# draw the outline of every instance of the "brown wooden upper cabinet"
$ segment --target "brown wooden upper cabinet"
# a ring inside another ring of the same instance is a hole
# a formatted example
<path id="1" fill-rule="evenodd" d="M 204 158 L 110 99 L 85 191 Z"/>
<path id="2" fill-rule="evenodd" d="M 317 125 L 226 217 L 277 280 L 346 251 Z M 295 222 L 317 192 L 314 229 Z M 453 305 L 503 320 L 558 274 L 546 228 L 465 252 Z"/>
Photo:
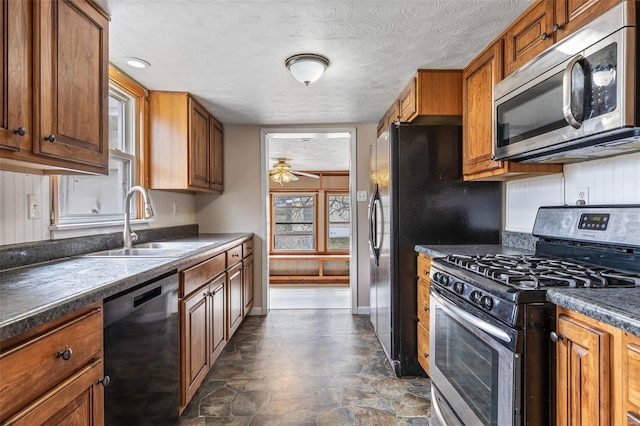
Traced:
<path id="1" fill-rule="evenodd" d="M 221 193 L 223 189 L 222 174 L 222 152 L 223 126 L 187 92 L 175 92 L 151 91 L 149 111 L 150 119 L 150 185 L 151 189 L 177 190 L 181 191 Z"/>
<path id="2" fill-rule="evenodd" d="M 415 76 L 413 76 L 378 124 L 378 136 L 384 132 L 392 122 L 396 121 L 420 124 L 459 123 L 462 112 L 462 72 L 458 70 L 418 70 Z"/>
<path id="3" fill-rule="evenodd" d="M 2 104 L 0 134 L 0 163 L 3 169 L 17 167 L 50 170 L 62 169 L 71 171 L 108 174 L 107 104 L 108 100 L 108 31 L 109 17 L 88 0 L 50 0 L 35 2 L 24 0 L 3 1 L 0 11 L 6 29 L 2 33 Z"/>
<path id="4" fill-rule="evenodd" d="M 502 47 L 502 40 L 498 40 L 486 49 L 466 67 L 463 73 L 463 87 L 462 91 L 463 111 L 463 180 L 504 180 L 534 176 L 541 174 L 558 173 L 562 172 L 562 165 L 556 164 L 526 164 L 503 160 L 492 160 L 494 136 L 493 93 L 493 86 L 502 79 L 503 60 Z"/>
<path id="5" fill-rule="evenodd" d="M 505 46 L 504 59 L 505 75 L 510 74 L 555 43 L 565 38 L 604 12 L 617 4 L 620 0 L 540 0 L 529 7 L 506 31 L 504 36 Z"/>

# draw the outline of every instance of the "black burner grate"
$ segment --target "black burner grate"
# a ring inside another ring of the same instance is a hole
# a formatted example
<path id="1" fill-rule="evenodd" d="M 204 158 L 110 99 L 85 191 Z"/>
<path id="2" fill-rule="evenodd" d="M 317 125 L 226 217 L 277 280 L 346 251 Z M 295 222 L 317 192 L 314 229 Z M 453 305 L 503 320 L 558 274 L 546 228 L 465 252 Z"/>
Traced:
<path id="1" fill-rule="evenodd" d="M 563 286 L 570 287 L 591 287 L 595 288 L 612 286 L 623 287 L 640 286 L 640 276 L 595 266 L 584 265 L 569 261 L 532 255 L 508 255 L 494 254 L 492 255 L 478 255 L 474 256 L 452 255 L 446 257 L 445 261 L 467 270 L 507 285 L 520 288 L 538 288 Z"/>

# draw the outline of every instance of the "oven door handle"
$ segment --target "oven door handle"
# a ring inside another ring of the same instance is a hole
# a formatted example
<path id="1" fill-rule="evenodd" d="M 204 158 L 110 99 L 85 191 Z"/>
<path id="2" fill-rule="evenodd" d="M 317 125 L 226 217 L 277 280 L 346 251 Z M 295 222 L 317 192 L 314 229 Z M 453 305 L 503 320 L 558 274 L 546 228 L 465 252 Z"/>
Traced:
<path id="1" fill-rule="evenodd" d="M 447 301 L 441 296 L 432 291 L 431 294 L 440 304 L 440 308 L 444 310 L 449 314 L 459 320 L 476 327 L 487 333 L 493 337 L 501 340 L 505 342 L 511 342 L 511 337 L 504 331 L 498 327 L 483 320 L 465 311 L 452 303 Z"/>
<path id="2" fill-rule="evenodd" d="M 433 410 L 435 413 L 438 419 L 443 425 L 447 423 L 445 420 L 440 404 L 438 400 L 438 395 L 434 393 L 432 400 L 432 404 Z"/>

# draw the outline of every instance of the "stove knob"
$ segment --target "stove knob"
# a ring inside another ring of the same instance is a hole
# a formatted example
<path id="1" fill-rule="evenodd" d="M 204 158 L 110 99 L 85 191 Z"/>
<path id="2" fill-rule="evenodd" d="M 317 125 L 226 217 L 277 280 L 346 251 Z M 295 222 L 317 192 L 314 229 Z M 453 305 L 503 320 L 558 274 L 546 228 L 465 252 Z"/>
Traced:
<path id="1" fill-rule="evenodd" d="M 436 272 L 433 276 L 433 278 L 436 282 L 440 282 L 442 274 L 440 272 Z"/>
<path id="2" fill-rule="evenodd" d="M 454 283 L 454 291 L 459 294 L 462 294 L 464 291 L 464 283 L 459 281 L 458 281 Z"/>
<path id="3" fill-rule="evenodd" d="M 487 296 L 483 296 L 481 300 L 481 302 L 484 308 L 488 310 L 491 310 L 493 306 L 493 301 L 491 297 Z"/>
<path id="4" fill-rule="evenodd" d="M 478 303 L 480 303 L 481 297 L 482 297 L 480 292 L 476 290 L 475 290 L 470 293 L 470 298 L 473 302 Z"/>

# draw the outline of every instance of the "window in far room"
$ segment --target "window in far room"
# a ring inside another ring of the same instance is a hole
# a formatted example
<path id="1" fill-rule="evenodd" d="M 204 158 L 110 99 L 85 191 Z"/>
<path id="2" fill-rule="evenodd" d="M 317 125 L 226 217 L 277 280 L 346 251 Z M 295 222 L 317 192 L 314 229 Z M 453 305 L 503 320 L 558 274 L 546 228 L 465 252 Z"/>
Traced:
<path id="1" fill-rule="evenodd" d="M 274 194 L 272 197 L 273 225 L 273 252 L 316 251 L 316 194 L 305 195 L 295 194 L 278 195 Z"/>

